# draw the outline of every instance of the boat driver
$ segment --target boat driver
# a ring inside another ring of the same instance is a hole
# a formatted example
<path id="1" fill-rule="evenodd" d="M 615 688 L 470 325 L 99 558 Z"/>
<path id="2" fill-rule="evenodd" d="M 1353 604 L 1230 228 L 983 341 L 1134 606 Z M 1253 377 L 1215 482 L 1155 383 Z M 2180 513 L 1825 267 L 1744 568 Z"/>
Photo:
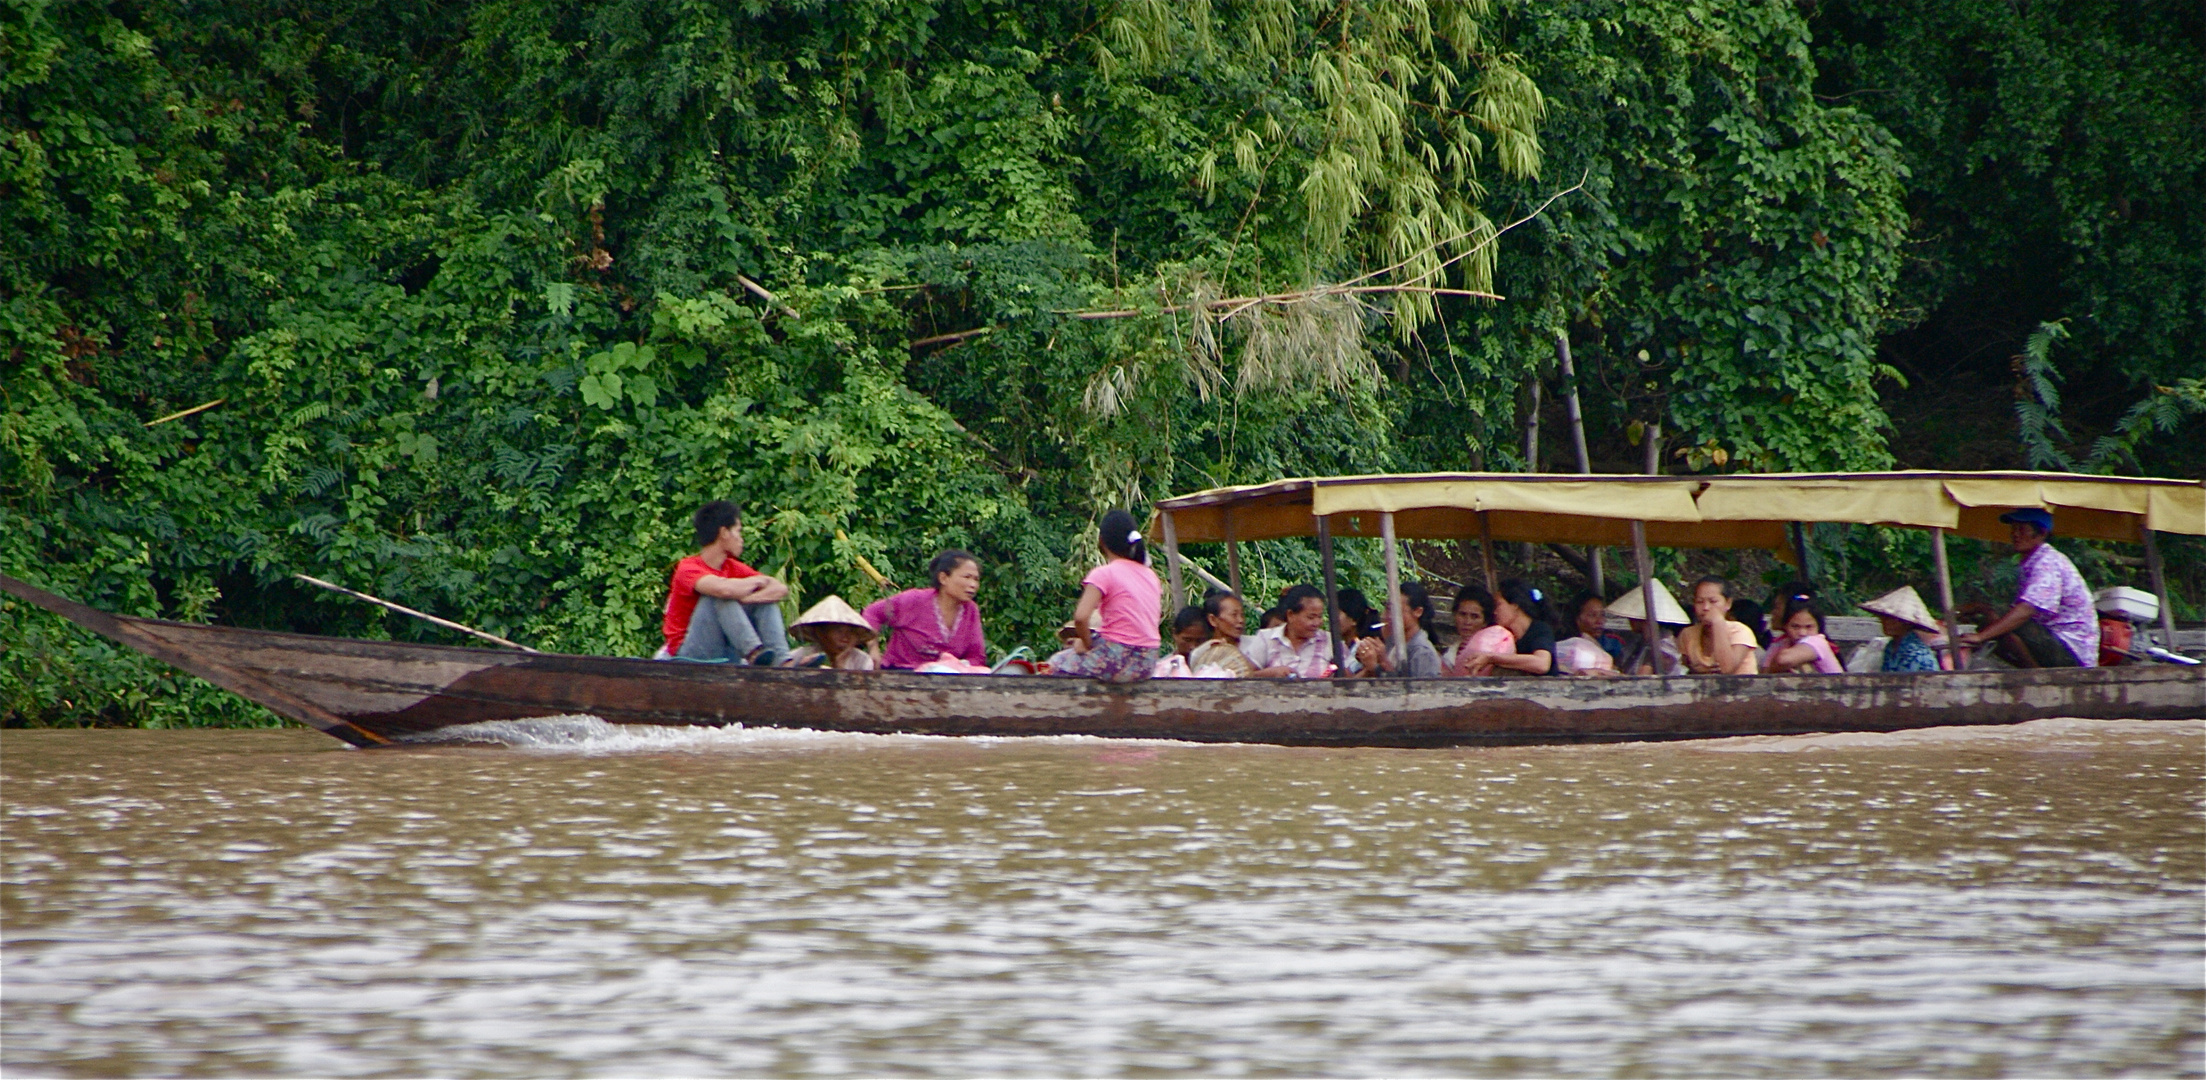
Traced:
<path id="1" fill-rule="evenodd" d="M 771 667 L 790 653 L 779 602 L 788 596 L 787 585 L 739 561 L 744 547 L 739 508 L 732 502 L 712 500 L 698 509 L 692 519 L 699 552 L 677 562 L 671 577 L 662 626 L 667 657 L 710 662 L 733 661 Z"/>
<path id="2" fill-rule="evenodd" d="M 2099 629 L 2090 591 L 2071 560 L 2048 542 L 2053 530 L 2053 515 L 2043 508 L 2027 507 L 2002 515 L 1999 520 L 2009 525 L 2012 546 L 2020 557 L 2016 603 L 2004 615 L 1974 632 L 1958 637 L 1959 644 L 1973 648 L 1992 641 L 2001 659 L 2020 668 L 2098 666 Z"/>

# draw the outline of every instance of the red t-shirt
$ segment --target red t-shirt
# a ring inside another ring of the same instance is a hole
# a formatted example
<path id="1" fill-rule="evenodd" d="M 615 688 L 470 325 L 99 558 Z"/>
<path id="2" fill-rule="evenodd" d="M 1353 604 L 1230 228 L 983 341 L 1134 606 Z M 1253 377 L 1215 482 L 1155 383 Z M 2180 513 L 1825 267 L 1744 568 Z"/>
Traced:
<path id="1" fill-rule="evenodd" d="M 673 570 L 662 627 L 669 654 L 678 652 L 683 642 L 697 602 L 696 582 L 702 577 L 711 576 L 739 579 L 759 575 L 758 571 L 734 558 L 726 558 L 717 570 L 707 564 L 701 556 L 694 555 L 682 559 Z"/>

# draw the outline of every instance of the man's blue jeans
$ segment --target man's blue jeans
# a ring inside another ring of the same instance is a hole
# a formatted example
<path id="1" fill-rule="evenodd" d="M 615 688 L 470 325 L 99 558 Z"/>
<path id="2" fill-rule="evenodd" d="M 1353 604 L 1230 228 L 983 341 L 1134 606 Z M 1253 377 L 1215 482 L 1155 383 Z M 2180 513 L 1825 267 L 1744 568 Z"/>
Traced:
<path id="1" fill-rule="evenodd" d="M 676 655 L 689 660 L 728 660 L 742 662 L 761 646 L 774 652 L 777 658 L 785 658 L 790 652 L 782 613 L 778 603 L 749 604 L 700 595 L 681 647 Z"/>

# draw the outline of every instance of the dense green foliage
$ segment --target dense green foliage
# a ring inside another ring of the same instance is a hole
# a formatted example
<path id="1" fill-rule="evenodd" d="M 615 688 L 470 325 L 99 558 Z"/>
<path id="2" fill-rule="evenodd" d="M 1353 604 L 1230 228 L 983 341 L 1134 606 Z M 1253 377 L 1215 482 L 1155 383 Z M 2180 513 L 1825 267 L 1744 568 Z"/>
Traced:
<path id="1" fill-rule="evenodd" d="M 1551 378 L 1555 331 L 1572 335 L 1598 461 L 1631 469 L 1636 421 L 1662 424 L 1675 468 L 1844 468 L 1886 464 L 1878 343 L 1936 293 L 1905 255 L 1928 160 L 1901 118 L 1819 98 L 1810 25 L 1793 5 L 1589 0 L 1558 4 L 913 0 L 720 4 L 556 0 L 59 4 L 12 0 L 0 21 L 0 192 L 10 224 L 0 274 L 0 568 L 112 610 L 332 633 L 446 640 L 440 631 L 292 583 L 292 571 L 334 579 L 549 649 L 640 655 L 654 646 L 667 566 L 688 548 L 686 513 L 704 498 L 733 497 L 748 507 L 752 560 L 810 597 L 875 595 L 853 561 L 861 555 L 907 585 L 940 545 L 983 554 L 992 644 L 1039 640 L 1067 609 L 1101 509 L 1204 486 L 1322 472 L 1524 466 L 1518 430 L 1527 380 Z M 12 605 L 0 609 L 0 709 L 13 719 L 232 720 L 244 710 Z M 2180 328 L 2200 310 L 2177 291 L 2100 318 L 2097 342 Z M 1250 553 L 1249 573 L 1267 587 L 1311 572 L 1307 548 L 1275 543 Z M 2195 147 L 2184 143 L 2153 182 L 2196 193 Z M 2120 360 L 2139 379 L 2191 372 L 2165 348 Z M 2196 235 L 2197 210 L 2147 200 L 2175 243 Z M 2139 261 L 2177 275 L 2182 265 L 2124 247 L 2087 296 Z M 1978 174 L 1957 166 L 1942 183 L 1963 194 Z M 1369 574 L 1370 552 L 1348 544 L 1350 574 Z M 1950 228 L 1940 242 L 1994 262 Z"/>

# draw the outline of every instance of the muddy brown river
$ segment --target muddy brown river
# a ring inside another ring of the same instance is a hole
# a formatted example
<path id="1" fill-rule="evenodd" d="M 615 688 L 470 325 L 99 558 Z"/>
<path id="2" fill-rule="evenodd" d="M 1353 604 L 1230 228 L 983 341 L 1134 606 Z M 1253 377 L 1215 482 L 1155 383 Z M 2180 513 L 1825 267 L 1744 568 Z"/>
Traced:
<path id="1" fill-rule="evenodd" d="M 0 750 L 0 1065 L 9 1076 L 1194 1075 L 2068 1076 L 2206 1075 L 2206 724 L 2046 721 L 2010 728 L 1563 748 L 1340 750 L 1063 739 L 967 739 L 616 728 L 574 717 L 486 728 L 507 745 L 352 751 L 306 731 L 5 731 Z"/>

